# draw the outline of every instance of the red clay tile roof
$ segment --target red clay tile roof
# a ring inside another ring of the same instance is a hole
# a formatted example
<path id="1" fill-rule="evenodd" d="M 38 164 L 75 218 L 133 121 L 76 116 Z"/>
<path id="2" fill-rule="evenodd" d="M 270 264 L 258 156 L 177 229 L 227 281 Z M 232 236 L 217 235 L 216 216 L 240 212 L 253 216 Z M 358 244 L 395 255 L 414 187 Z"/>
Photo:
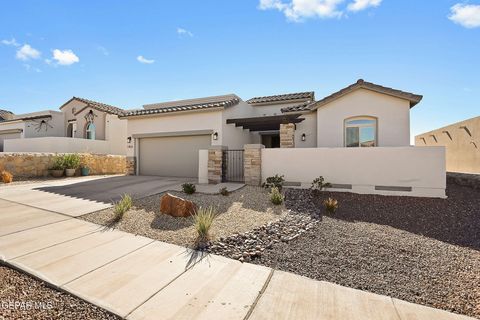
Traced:
<path id="1" fill-rule="evenodd" d="M 166 113 L 186 111 L 193 111 L 207 109 L 226 107 L 233 106 L 238 104 L 240 100 L 236 95 L 230 95 L 218 101 L 213 101 L 209 102 L 192 104 L 181 105 L 176 105 L 164 107 L 143 109 L 132 110 L 128 110 L 121 116 L 124 117 L 143 116 L 163 114 Z"/>
<path id="2" fill-rule="evenodd" d="M 7 110 L 0 109 L 0 121 L 9 119 L 13 114 L 13 113 Z"/>
<path id="3" fill-rule="evenodd" d="M 303 100 L 307 99 L 311 101 L 314 101 L 314 92 L 301 92 L 297 93 L 293 93 L 277 95 L 267 96 L 258 97 L 254 97 L 246 101 L 247 103 L 252 104 L 259 104 L 266 103 L 279 102 L 295 100 Z"/>
<path id="4" fill-rule="evenodd" d="M 80 101 L 86 104 L 90 107 L 99 111 L 102 111 L 111 114 L 117 115 L 121 115 L 126 111 L 122 109 L 117 107 L 102 103 L 87 99 L 84 98 L 74 97 L 68 101 L 59 108 L 61 109 L 70 102 L 74 100 Z"/>
<path id="5" fill-rule="evenodd" d="M 410 101 L 410 109 L 422 100 L 423 96 L 387 87 L 382 86 L 369 82 L 364 81 L 363 79 L 359 79 L 357 82 L 330 95 L 318 101 L 312 103 L 289 107 L 282 109 L 282 112 L 291 112 L 306 111 L 313 110 L 319 107 L 337 99 L 353 91 L 361 88 L 389 95 Z"/>

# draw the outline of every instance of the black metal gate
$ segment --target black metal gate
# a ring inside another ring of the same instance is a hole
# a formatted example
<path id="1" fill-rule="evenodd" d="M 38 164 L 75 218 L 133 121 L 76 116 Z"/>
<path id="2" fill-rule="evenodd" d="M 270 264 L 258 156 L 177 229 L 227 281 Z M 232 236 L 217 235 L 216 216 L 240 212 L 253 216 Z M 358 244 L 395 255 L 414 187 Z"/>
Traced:
<path id="1" fill-rule="evenodd" d="M 244 150 L 240 149 L 236 150 L 224 150 L 222 160 L 222 182 L 244 182 Z"/>

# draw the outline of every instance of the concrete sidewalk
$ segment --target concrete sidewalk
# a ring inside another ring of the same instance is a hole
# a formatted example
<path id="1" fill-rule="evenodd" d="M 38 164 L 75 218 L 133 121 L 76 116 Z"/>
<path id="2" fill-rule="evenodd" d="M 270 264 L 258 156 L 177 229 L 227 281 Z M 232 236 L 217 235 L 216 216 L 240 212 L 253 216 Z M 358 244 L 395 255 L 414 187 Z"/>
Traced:
<path id="1" fill-rule="evenodd" d="M 101 226 L 48 211 L 0 199 L 0 257 L 5 263 L 20 269 L 57 287 L 127 319 L 320 319 L 381 319 L 404 320 L 409 319 L 428 320 L 432 319 L 449 320 L 470 318 L 366 292 L 311 279 L 261 266 L 241 262 L 214 255 L 202 256 L 196 251 L 115 230 L 106 230 Z"/>

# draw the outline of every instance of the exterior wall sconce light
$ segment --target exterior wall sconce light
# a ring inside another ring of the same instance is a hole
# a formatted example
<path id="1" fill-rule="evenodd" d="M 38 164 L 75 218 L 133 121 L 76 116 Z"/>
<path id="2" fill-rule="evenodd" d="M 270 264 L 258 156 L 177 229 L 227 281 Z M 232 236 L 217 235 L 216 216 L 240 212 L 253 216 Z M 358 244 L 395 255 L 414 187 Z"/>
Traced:
<path id="1" fill-rule="evenodd" d="M 132 137 L 130 136 L 128 137 L 127 138 L 127 143 L 131 143 L 132 139 Z"/>
<path id="2" fill-rule="evenodd" d="M 306 141 L 306 135 L 304 132 L 301 136 L 301 141 Z"/>
<path id="3" fill-rule="evenodd" d="M 218 140 L 218 132 L 215 132 L 213 135 L 213 140 Z"/>

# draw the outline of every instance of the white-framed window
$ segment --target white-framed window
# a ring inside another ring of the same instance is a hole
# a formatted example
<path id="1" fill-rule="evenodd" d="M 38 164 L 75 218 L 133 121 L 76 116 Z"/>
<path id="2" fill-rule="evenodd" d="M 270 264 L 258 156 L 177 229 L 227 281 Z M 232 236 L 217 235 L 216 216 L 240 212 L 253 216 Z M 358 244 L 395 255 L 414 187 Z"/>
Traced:
<path id="1" fill-rule="evenodd" d="M 365 116 L 358 117 L 350 118 L 346 119 L 344 124 L 345 128 L 345 144 L 344 142 L 345 147 L 373 147 L 377 146 L 377 118 L 373 117 Z"/>
<path id="2" fill-rule="evenodd" d="M 88 139 L 95 140 L 95 131 L 96 127 L 95 127 L 94 123 L 88 123 L 86 129 L 86 138 Z"/>

